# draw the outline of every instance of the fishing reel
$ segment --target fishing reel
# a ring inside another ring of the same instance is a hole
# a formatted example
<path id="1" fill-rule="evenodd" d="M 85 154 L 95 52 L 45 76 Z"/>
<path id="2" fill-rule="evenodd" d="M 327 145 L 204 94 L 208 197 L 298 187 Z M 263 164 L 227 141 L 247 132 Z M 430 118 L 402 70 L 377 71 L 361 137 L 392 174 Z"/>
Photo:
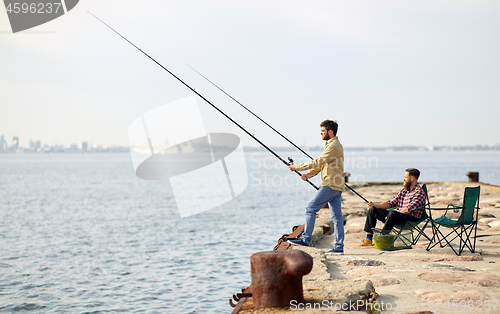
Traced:
<path id="1" fill-rule="evenodd" d="M 291 165 L 293 165 L 293 161 L 294 162 L 292 158 L 290 157 L 288 157 L 288 161 L 289 161 Z"/>

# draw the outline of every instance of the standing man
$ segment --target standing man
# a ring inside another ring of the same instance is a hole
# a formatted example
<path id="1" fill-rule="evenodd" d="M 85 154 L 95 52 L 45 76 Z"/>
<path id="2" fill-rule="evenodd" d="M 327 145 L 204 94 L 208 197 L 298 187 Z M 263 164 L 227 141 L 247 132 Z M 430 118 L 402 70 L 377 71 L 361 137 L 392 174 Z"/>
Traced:
<path id="1" fill-rule="evenodd" d="M 334 229 L 335 243 L 332 249 L 325 253 L 343 254 L 344 230 L 343 219 L 341 209 L 341 195 L 344 190 L 344 158 L 343 147 L 339 141 L 337 135 L 338 125 L 336 121 L 326 120 L 320 124 L 322 139 L 326 141 L 323 153 L 317 158 L 311 161 L 297 165 L 290 165 L 288 168 L 292 171 L 298 171 L 309 170 L 309 172 L 301 176 L 302 180 L 306 180 L 313 177 L 321 171 L 322 182 L 319 189 L 308 204 L 305 210 L 306 219 L 304 232 L 300 239 L 292 240 L 287 241 L 293 244 L 304 246 L 308 246 L 310 242 L 315 223 L 316 214 L 327 202 L 330 210 L 330 217 L 334 225 Z"/>
<path id="2" fill-rule="evenodd" d="M 415 168 L 410 168 L 405 171 L 403 187 L 393 198 L 380 204 L 368 203 L 369 209 L 367 213 L 364 230 L 368 234 L 365 240 L 355 247 L 372 246 L 373 236 L 372 228 L 376 226 L 377 220 L 384 222 L 382 233 L 389 233 L 395 225 L 401 224 L 407 221 L 417 221 L 421 218 L 425 208 L 426 195 L 424 189 L 419 185 L 417 181 L 420 175 L 420 171 Z M 397 206 L 397 210 L 388 211 L 387 209 Z"/>

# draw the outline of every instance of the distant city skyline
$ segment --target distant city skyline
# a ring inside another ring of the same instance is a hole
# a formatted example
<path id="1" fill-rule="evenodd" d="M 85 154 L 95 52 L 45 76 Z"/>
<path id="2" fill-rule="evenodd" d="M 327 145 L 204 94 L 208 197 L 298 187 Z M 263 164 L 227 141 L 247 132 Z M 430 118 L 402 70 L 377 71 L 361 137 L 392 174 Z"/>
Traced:
<path id="1" fill-rule="evenodd" d="M 40 140 L 35 141 L 31 139 L 29 141 L 29 145 L 23 146 L 20 142 L 19 136 L 13 136 L 10 143 L 6 140 L 5 135 L 0 135 L 0 153 L 17 153 L 21 152 L 26 153 L 47 153 L 82 152 L 100 152 L 105 151 L 120 152 L 124 152 L 128 151 L 128 146 L 114 145 L 107 146 L 98 144 L 94 145 L 89 145 L 88 141 L 82 141 L 78 143 L 72 143 L 68 145 L 58 144 L 52 145 L 44 143 Z"/>
<path id="2" fill-rule="evenodd" d="M 26 148 L 35 149 L 40 148 L 44 146 L 48 147 L 55 146 L 61 146 L 59 145 L 66 146 L 77 145 L 82 148 L 84 142 L 88 148 L 88 141 L 72 141 L 68 143 L 48 143 L 42 140 L 43 139 L 38 139 L 34 137 L 29 137 L 28 139 L 24 139 L 19 136 L 11 136 L 12 140 L 8 140 L 8 136 L 0 134 L 0 150 L 1 150 L 7 147 L 10 148 L 14 147 L 17 148 Z M 120 146 L 118 145 L 110 145 L 113 146 Z M 101 146 L 101 144 L 95 144 Z"/>
<path id="3" fill-rule="evenodd" d="M 23 146 L 20 142 L 19 136 L 13 136 L 11 144 L 6 140 L 5 135 L 0 135 L 0 152 L 9 152 L 13 153 L 20 152 L 85 152 L 108 151 L 123 152 L 128 151 L 129 145 L 119 145 L 115 144 L 111 145 L 91 144 L 87 141 L 82 141 L 78 143 L 71 143 L 66 145 L 62 144 L 56 144 L 52 145 L 44 143 L 40 140 L 29 140 L 29 145 Z M 345 146 L 344 148 L 351 151 L 360 150 L 421 150 L 484 150 L 500 150 L 500 143 L 495 145 L 482 145 L 478 144 L 474 145 L 450 146 L 443 145 L 427 146 L 414 146 L 410 145 L 394 146 L 362 146 L 364 147 Z M 287 146 L 271 146 L 271 149 L 282 151 L 294 151 L 297 149 L 289 145 Z M 263 147 L 258 145 L 256 146 L 244 146 L 247 151 L 268 151 Z M 302 148 L 310 150 L 320 150 L 324 148 L 318 144 L 314 146 L 302 146 Z"/>

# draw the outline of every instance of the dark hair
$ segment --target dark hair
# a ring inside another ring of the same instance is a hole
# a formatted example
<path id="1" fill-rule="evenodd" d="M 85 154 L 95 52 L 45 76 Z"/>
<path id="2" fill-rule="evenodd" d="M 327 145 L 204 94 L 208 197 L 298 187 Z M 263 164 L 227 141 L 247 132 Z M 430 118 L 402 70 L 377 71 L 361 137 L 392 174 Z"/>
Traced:
<path id="1" fill-rule="evenodd" d="M 324 120 L 320 125 L 320 127 L 325 127 L 325 128 L 327 131 L 332 130 L 335 136 L 337 135 L 338 125 L 336 121 L 328 120 Z"/>
<path id="2" fill-rule="evenodd" d="M 414 168 L 409 168 L 405 170 L 407 171 L 405 172 L 408 172 L 410 176 L 416 177 L 417 181 L 420 175 L 420 171 L 418 169 Z"/>

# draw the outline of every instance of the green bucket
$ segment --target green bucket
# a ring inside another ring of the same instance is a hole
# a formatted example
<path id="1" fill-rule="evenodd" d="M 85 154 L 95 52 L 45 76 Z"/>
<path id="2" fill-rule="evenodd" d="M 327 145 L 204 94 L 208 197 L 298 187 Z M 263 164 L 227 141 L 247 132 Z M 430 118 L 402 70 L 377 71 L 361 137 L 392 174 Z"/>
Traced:
<path id="1" fill-rule="evenodd" d="M 394 248 L 394 243 L 395 237 L 394 235 L 386 234 L 381 234 L 379 235 L 374 235 L 373 240 L 374 238 L 374 246 L 376 249 L 385 250 L 393 250 Z"/>

